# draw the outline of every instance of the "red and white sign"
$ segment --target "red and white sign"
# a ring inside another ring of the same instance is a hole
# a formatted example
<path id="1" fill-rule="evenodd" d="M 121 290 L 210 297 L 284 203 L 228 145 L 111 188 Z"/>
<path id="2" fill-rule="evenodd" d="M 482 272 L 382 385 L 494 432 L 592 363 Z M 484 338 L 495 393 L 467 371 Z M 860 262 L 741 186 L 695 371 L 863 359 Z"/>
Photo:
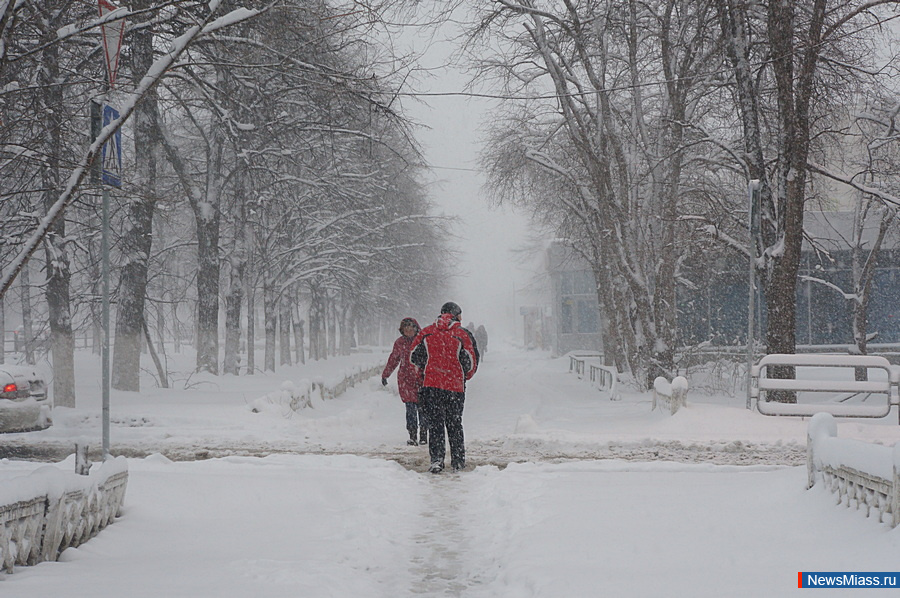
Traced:
<path id="1" fill-rule="evenodd" d="M 121 18 L 107 22 L 101 25 L 102 40 L 106 62 L 110 90 L 114 87 L 118 69 L 120 52 L 125 28 L 125 19 Z M 99 4 L 99 13 L 101 18 L 120 9 L 108 0 L 98 0 Z"/>

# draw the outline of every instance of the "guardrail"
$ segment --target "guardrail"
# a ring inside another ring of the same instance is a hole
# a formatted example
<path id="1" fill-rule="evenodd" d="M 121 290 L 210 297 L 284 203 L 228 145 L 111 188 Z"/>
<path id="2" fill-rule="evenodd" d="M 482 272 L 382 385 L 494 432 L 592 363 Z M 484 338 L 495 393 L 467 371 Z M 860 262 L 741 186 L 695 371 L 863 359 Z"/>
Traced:
<path id="1" fill-rule="evenodd" d="M 843 417 L 878 418 L 888 416 L 893 405 L 898 405 L 896 389 L 900 383 L 900 368 L 892 365 L 886 358 L 878 356 L 827 355 L 817 354 L 771 354 L 763 357 L 751 370 L 751 380 L 750 397 L 757 400 L 757 409 L 762 415 L 777 416 L 811 416 L 822 412 Z M 768 400 L 768 394 L 777 391 L 847 394 L 839 403 L 782 403 Z M 801 367 L 819 369 L 817 374 L 810 378 L 769 378 L 769 369 L 778 366 Z M 875 376 L 874 380 L 830 379 L 822 375 L 824 368 L 838 369 L 851 374 L 858 368 L 865 368 L 867 372 L 874 370 Z M 844 404 L 845 400 L 862 395 L 867 399 L 874 395 L 884 397 L 882 404 L 872 405 Z"/>
<path id="2" fill-rule="evenodd" d="M 378 375 L 384 368 L 383 364 L 376 364 L 360 370 L 354 371 L 349 370 L 345 371 L 342 379 L 335 384 L 329 386 L 324 380 L 314 380 L 313 385 L 319 387 L 321 391 L 323 399 L 331 399 L 339 396 L 358 383 L 364 380 Z"/>
<path id="3" fill-rule="evenodd" d="M 326 380 L 322 378 L 316 378 L 311 381 L 307 379 L 300 380 L 297 384 L 291 381 L 285 381 L 279 390 L 265 395 L 253 401 L 248 406 L 252 413 L 269 412 L 277 412 L 286 417 L 291 417 L 293 413 L 312 406 L 315 398 L 332 399 L 342 394 L 361 381 L 378 375 L 383 369 L 383 363 L 379 362 L 368 366 L 364 365 L 344 370 L 338 379 Z"/>
<path id="4" fill-rule="evenodd" d="M 123 456 L 102 463 L 97 471 L 86 477 L 63 471 L 53 466 L 42 467 L 30 474 L 4 481 L 0 496 L 0 565 L 8 573 L 13 573 L 15 565 L 26 566 L 49 560 L 56 560 L 61 552 L 67 548 L 79 546 L 97 534 L 118 516 L 124 500 L 128 477 L 127 462 Z"/>
<path id="5" fill-rule="evenodd" d="M 896 528 L 900 522 L 900 442 L 892 448 L 849 439 L 837 438 L 837 426 L 833 416 L 827 412 L 814 415 L 808 427 L 807 452 L 808 488 L 812 487 L 821 480 L 829 490 L 837 495 L 837 504 L 844 504 L 848 507 L 855 503 L 857 510 L 865 509 L 866 517 L 876 513 L 881 523 L 886 522 Z"/>
<path id="6" fill-rule="evenodd" d="M 608 395 L 610 400 L 620 400 L 618 389 L 618 373 L 616 369 L 603 364 L 603 354 L 599 352 L 580 352 L 576 353 L 569 353 L 569 371 L 575 373 L 580 379 L 584 379 L 587 370 L 589 382 L 601 392 Z"/>

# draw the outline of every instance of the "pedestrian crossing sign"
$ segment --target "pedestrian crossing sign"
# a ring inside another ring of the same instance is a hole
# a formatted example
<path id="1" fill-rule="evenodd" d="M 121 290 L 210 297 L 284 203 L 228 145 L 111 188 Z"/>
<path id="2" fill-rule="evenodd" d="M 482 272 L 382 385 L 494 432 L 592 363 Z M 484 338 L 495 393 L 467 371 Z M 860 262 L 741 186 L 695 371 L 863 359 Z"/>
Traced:
<path id="1" fill-rule="evenodd" d="M 121 137 L 121 128 L 119 128 L 107 142 L 103 145 L 101 155 L 101 177 L 102 183 L 108 185 L 116 187 L 121 187 L 122 158 Z M 108 104 L 104 104 L 103 109 L 103 127 L 107 126 L 119 119 L 119 112 L 114 108 Z"/>

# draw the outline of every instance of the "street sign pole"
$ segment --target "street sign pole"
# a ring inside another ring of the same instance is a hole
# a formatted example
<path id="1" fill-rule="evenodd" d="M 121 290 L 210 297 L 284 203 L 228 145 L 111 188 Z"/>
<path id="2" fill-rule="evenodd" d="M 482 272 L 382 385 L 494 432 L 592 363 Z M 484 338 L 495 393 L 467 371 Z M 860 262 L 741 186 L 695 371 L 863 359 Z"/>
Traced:
<path id="1" fill-rule="evenodd" d="M 102 191 L 102 231 L 101 238 L 102 312 L 101 316 L 103 332 L 101 350 L 102 374 L 102 457 L 104 461 L 110 457 L 110 314 L 109 288 L 110 284 L 109 223 L 110 186 L 121 186 L 121 131 L 117 132 L 103 148 L 100 169 L 100 183 Z M 125 22 L 123 18 L 101 25 L 102 38 L 108 81 L 108 86 L 102 108 L 102 118 L 104 127 L 119 117 L 118 112 L 107 104 L 109 92 L 113 89 L 117 75 L 121 46 L 124 35 Z M 110 0 L 98 0 L 99 13 L 101 18 L 119 9 Z"/>
<path id="2" fill-rule="evenodd" d="M 110 401 L 110 312 L 109 289 L 110 268 L 109 257 L 109 194 L 108 185 L 101 183 L 102 191 L 102 233 L 101 237 L 102 271 L 102 326 L 103 330 L 101 356 L 102 366 L 102 456 L 104 461 L 110 457 L 110 423 L 109 419 Z"/>

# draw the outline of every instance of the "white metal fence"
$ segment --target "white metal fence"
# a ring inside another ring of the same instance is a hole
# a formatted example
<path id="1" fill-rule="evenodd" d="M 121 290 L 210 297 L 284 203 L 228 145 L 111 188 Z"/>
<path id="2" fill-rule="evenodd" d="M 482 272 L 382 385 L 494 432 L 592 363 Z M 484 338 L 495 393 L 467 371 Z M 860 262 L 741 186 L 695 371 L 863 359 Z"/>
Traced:
<path id="1" fill-rule="evenodd" d="M 808 427 L 807 462 L 809 488 L 821 482 L 837 496 L 837 504 L 843 504 L 848 507 L 854 506 L 859 510 L 864 510 L 867 517 L 874 515 L 881 521 L 896 527 L 900 522 L 900 442 L 892 448 L 849 439 L 837 438 L 837 426 L 833 416 L 827 412 L 814 415 Z"/>
<path id="2" fill-rule="evenodd" d="M 16 565 L 23 566 L 56 559 L 65 548 L 78 546 L 93 537 L 109 524 L 119 513 L 124 500 L 128 475 L 126 458 L 118 457 L 104 463 L 88 476 L 77 475 L 73 472 L 65 472 L 53 466 L 46 466 L 30 474 L 4 481 L 0 494 L 0 567 L 11 574 Z"/>
<path id="3" fill-rule="evenodd" d="M 842 417 L 879 418 L 887 416 L 894 405 L 898 405 L 898 385 L 900 381 L 900 367 L 894 366 L 884 357 L 878 356 L 803 354 L 771 354 L 763 357 L 751 370 L 750 398 L 755 400 L 760 414 L 774 416 L 811 416 L 823 412 Z M 779 391 L 786 391 L 798 394 L 805 393 L 814 397 L 831 396 L 832 402 L 783 403 L 768 400 L 770 395 Z M 794 367 L 796 378 L 777 378 L 770 375 L 779 366 Z M 863 368 L 866 373 L 866 380 L 855 380 L 855 371 Z M 802 378 L 796 368 L 805 368 Z"/>
<path id="4" fill-rule="evenodd" d="M 603 354 L 598 352 L 574 352 L 569 354 L 569 371 L 576 374 L 580 379 L 588 379 L 592 385 L 611 400 L 620 400 L 618 388 L 618 373 L 616 369 L 603 364 Z"/>

